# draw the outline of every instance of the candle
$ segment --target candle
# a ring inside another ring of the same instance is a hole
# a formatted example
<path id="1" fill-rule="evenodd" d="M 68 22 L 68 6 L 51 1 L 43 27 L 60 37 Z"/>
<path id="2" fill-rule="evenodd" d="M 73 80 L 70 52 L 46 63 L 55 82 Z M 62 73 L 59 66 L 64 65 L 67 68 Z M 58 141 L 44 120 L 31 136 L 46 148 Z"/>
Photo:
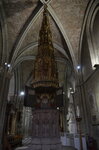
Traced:
<path id="1" fill-rule="evenodd" d="M 77 112 L 77 117 L 80 117 L 80 110 L 78 105 L 77 104 L 76 114 Z"/>

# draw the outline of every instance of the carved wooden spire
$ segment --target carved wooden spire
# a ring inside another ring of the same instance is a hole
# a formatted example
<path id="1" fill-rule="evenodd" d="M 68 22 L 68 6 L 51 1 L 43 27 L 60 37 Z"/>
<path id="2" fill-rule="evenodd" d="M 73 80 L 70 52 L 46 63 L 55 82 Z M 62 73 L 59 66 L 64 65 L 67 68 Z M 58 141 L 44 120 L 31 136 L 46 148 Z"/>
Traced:
<path id="1" fill-rule="evenodd" d="M 41 27 L 39 34 L 39 38 L 38 53 L 36 57 L 34 68 L 34 72 L 33 85 L 34 88 L 43 87 L 50 87 L 57 88 L 58 86 L 58 77 L 57 66 L 54 55 L 54 49 L 52 41 L 52 33 L 51 33 L 49 21 L 47 8 L 48 7 L 44 6 L 43 19 Z"/>

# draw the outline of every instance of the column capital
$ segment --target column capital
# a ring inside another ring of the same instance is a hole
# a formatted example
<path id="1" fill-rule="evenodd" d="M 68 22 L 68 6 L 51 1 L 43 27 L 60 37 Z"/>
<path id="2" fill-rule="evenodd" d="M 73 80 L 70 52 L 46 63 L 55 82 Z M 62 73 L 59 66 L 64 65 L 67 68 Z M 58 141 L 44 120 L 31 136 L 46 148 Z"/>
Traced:
<path id="1" fill-rule="evenodd" d="M 13 75 L 12 72 L 1 66 L 0 67 L 0 75 L 2 76 L 6 76 L 5 77 L 10 79 L 12 76 Z M 4 75 L 4 74 L 5 74 L 6 75 Z"/>
<path id="2" fill-rule="evenodd" d="M 6 78 L 11 79 L 12 75 L 13 75 L 12 72 L 8 72 L 10 71 L 6 72 Z"/>

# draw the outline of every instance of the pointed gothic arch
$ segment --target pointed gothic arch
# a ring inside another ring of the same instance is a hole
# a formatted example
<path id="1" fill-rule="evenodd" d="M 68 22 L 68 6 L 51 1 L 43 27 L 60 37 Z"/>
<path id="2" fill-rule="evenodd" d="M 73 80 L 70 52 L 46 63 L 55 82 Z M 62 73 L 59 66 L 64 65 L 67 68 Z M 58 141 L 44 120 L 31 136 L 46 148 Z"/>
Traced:
<path id="1" fill-rule="evenodd" d="M 87 38 L 89 49 L 91 60 L 92 66 L 93 68 L 95 64 L 99 64 L 99 58 L 98 60 L 99 55 L 97 51 L 96 42 L 94 31 L 93 27 L 94 29 L 95 17 L 96 16 L 99 10 L 99 1 L 96 0 L 96 2 L 95 0 L 91 7 L 89 12 L 88 17 L 86 24 L 86 32 Z"/>

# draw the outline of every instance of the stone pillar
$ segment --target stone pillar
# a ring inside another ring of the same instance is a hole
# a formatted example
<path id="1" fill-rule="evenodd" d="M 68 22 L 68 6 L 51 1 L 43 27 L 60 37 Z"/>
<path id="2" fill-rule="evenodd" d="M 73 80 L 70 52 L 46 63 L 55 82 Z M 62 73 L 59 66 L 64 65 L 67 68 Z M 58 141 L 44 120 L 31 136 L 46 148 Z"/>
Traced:
<path id="1" fill-rule="evenodd" d="M 22 128 L 22 111 L 20 110 L 18 110 L 16 114 L 16 134 L 18 135 L 22 135 L 22 130 L 21 132 Z"/>
<path id="2" fill-rule="evenodd" d="M 11 120 L 11 116 L 12 115 L 8 114 L 7 125 L 6 134 L 9 135 L 11 130 L 9 125 Z"/>
<path id="3" fill-rule="evenodd" d="M 2 150 L 3 144 L 2 146 L 3 140 L 3 136 L 4 128 L 5 116 L 7 103 L 7 99 L 9 87 L 9 85 L 11 74 L 9 73 L 8 72 L 6 68 L 1 72 L 1 73 L 0 77 L 1 75 L 0 80 L 0 92 L 1 90 L 0 95 L 0 150 Z"/>
<path id="4" fill-rule="evenodd" d="M 14 135 L 16 134 L 16 114 L 15 111 L 12 115 L 11 130 L 11 134 Z"/>

